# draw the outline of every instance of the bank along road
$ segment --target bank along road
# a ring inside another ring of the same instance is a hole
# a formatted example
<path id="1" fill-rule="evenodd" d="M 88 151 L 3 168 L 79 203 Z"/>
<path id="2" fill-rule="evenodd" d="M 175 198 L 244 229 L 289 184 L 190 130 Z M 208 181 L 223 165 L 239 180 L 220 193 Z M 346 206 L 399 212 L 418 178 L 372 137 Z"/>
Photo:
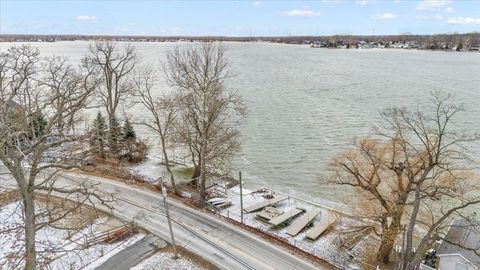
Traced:
<path id="1" fill-rule="evenodd" d="M 310 263 L 288 251 L 236 226 L 229 224 L 213 215 L 190 208 L 171 198 L 167 199 L 169 207 L 176 243 L 207 260 L 221 269 L 300 269 L 304 270 L 315 269 L 334 269 L 329 267 L 323 267 Z M 72 173 L 66 173 L 57 179 L 56 185 L 67 185 L 71 186 L 72 182 L 80 183 L 97 184 L 97 188 L 102 192 L 113 194 L 115 200 L 112 204 L 111 214 L 124 220 L 134 222 L 139 226 L 145 229 L 167 241 L 170 241 L 170 237 L 163 204 L 163 200 L 160 194 L 132 187 L 122 183 L 98 177 L 88 176 Z M 103 211 L 109 209 L 96 206 Z"/>

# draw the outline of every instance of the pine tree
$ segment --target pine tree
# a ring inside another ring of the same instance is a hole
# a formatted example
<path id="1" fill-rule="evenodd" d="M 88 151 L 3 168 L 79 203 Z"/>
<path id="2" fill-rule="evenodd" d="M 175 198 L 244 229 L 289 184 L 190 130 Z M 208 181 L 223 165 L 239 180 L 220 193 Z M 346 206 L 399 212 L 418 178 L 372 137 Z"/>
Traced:
<path id="1" fill-rule="evenodd" d="M 122 129 L 120 124 L 118 120 L 115 116 L 113 116 L 109 129 L 108 136 L 108 140 L 110 153 L 115 154 L 119 153 L 118 152 L 118 148 L 120 140 L 122 137 Z"/>
<path id="2" fill-rule="evenodd" d="M 92 152 L 97 155 L 99 155 L 103 158 L 105 158 L 105 144 L 106 140 L 107 130 L 106 120 L 100 112 L 99 111 L 93 123 L 93 128 L 90 141 L 90 145 L 92 146 Z"/>
<path id="3" fill-rule="evenodd" d="M 137 137 L 134 129 L 133 126 L 127 118 L 125 121 L 123 128 L 123 139 L 126 143 L 127 142 L 135 141 Z"/>
<path id="4" fill-rule="evenodd" d="M 30 123 L 30 139 L 35 138 L 42 137 L 45 133 L 45 129 L 48 123 L 43 114 L 40 110 L 39 112 L 35 112 L 32 117 L 32 119 Z"/>

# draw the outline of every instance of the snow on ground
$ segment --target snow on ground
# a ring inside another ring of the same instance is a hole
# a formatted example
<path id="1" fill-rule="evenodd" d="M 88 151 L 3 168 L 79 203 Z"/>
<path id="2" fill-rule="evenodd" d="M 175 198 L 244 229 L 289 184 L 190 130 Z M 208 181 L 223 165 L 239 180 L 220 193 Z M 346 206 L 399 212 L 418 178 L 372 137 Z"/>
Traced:
<path id="1" fill-rule="evenodd" d="M 147 177 L 147 180 L 151 181 L 152 183 L 156 183 L 158 178 L 163 176 L 165 177 L 168 173 L 165 166 L 161 165 L 162 161 L 162 159 L 154 156 L 148 156 L 147 160 L 141 163 L 131 166 L 130 171 L 134 173 L 137 173 L 143 175 Z"/>
<path id="2" fill-rule="evenodd" d="M 291 244 L 307 252 L 315 255 L 341 268 L 346 267 L 352 263 L 352 258 L 360 258 L 364 251 L 369 245 L 366 243 L 373 240 L 370 235 L 365 235 L 358 245 L 349 251 L 341 247 L 341 240 L 347 241 L 348 233 L 344 233 L 354 226 L 359 224 L 359 222 L 350 218 L 336 214 L 340 218 L 334 225 L 333 229 L 329 230 L 314 241 L 309 240 L 305 238 L 306 233 L 310 229 L 307 227 L 295 237 L 291 237 L 286 233 L 288 226 L 280 227 L 273 227 L 269 224 L 256 218 L 257 212 L 253 213 L 244 213 L 244 223 L 247 225 L 268 233 L 273 236 L 286 240 Z M 287 211 L 294 208 L 299 208 L 307 210 L 314 208 L 320 208 L 322 212 L 317 216 L 313 222 L 315 224 L 319 222 L 321 218 L 329 213 L 333 213 L 330 207 L 311 203 L 300 199 L 291 197 L 275 206 L 280 209 Z M 219 211 L 221 215 L 239 221 L 241 220 L 240 211 L 240 203 L 239 186 L 227 190 L 223 196 L 232 202 L 232 206 Z M 243 207 L 245 208 L 249 206 L 265 200 L 263 192 L 253 192 L 249 190 L 243 189 Z M 268 190 L 267 193 L 277 194 L 282 194 Z M 299 216 L 290 223 L 291 225 Z M 219 195 L 221 193 L 219 188 Z M 356 235 L 352 233 L 352 236 Z"/>
<path id="3" fill-rule="evenodd" d="M 22 236 L 20 231 L 16 230 L 17 226 L 16 221 L 22 220 L 21 213 L 20 203 L 16 202 L 15 203 L 11 203 L 0 208 L 0 231 L 4 231 L 0 238 L 0 266 L 5 266 L 8 268 L 13 268 L 13 266 L 9 266 L 6 259 L 8 255 L 22 248 L 18 246 L 17 239 Z"/>
<path id="4" fill-rule="evenodd" d="M 98 218 L 92 223 L 69 238 L 66 230 L 55 229 L 47 227 L 41 229 L 36 233 L 37 250 L 44 250 L 53 247 L 58 250 L 63 250 L 65 251 L 54 253 L 41 253 L 48 256 L 47 260 L 54 260 L 50 264 L 50 270 L 78 269 L 84 267 L 84 269 L 93 269 L 124 248 L 134 243 L 145 236 L 142 234 L 138 234 L 127 239 L 119 242 L 107 244 L 98 244 L 85 249 L 79 248 L 84 241 L 84 237 L 92 234 L 97 226 L 105 221 L 107 217 Z M 23 225 L 21 203 L 18 201 L 4 206 L 0 209 L 0 230 L 2 234 L 0 238 L 0 263 L 1 269 L 14 269 L 21 268 L 21 266 L 15 265 L 8 258 L 18 253 L 21 257 L 23 250 L 24 232 L 22 227 L 17 227 Z"/>
<path id="5" fill-rule="evenodd" d="M 137 234 L 127 239 L 116 243 L 110 244 L 98 244 L 83 250 L 78 251 L 74 252 L 68 252 L 63 256 L 52 262 L 50 266 L 52 270 L 75 269 L 79 269 L 92 270 L 99 266 L 105 262 L 113 256 L 122 250 L 140 240 L 146 235 L 143 234 Z"/>
<path id="6" fill-rule="evenodd" d="M 149 155 L 144 162 L 132 165 L 129 167 L 130 172 L 145 176 L 147 181 L 152 183 L 156 183 L 160 177 L 166 179 L 165 184 L 169 185 L 170 181 L 168 179 L 169 173 L 164 165 L 164 161 L 161 155 Z M 176 183 L 177 182 L 187 181 L 191 179 L 184 179 L 184 175 L 179 175 L 176 169 L 183 168 L 190 168 L 185 165 L 184 166 L 182 161 L 177 160 L 175 161 L 170 161 L 175 163 L 171 166 L 174 175 L 176 179 Z"/>
<path id="7" fill-rule="evenodd" d="M 258 212 L 248 214 L 244 212 L 244 223 L 249 226 L 256 228 L 273 236 L 280 238 L 297 247 L 305 251 L 321 258 L 341 268 L 348 269 L 349 266 L 360 260 L 365 250 L 372 248 L 372 244 L 377 240 L 369 234 L 362 235 L 361 233 L 348 233 L 351 228 L 360 225 L 360 222 L 344 215 L 338 214 L 337 210 L 347 214 L 351 210 L 345 205 L 319 198 L 314 202 L 305 201 L 301 199 L 301 195 L 295 194 L 293 190 L 291 194 L 285 194 L 289 196 L 289 199 L 278 204 L 277 207 L 285 211 L 298 207 L 307 210 L 315 207 L 319 208 L 323 211 L 314 219 L 313 224 L 320 222 L 320 219 L 328 214 L 335 213 L 338 219 L 334 226 L 314 241 L 304 238 L 310 227 L 306 228 L 295 237 L 290 236 L 286 233 L 288 225 L 283 227 L 276 228 L 265 222 L 259 220 L 255 217 Z M 214 192 L 219 197 L 223 197 L 232 202 L 231 206 L 218 212 L 224 216 L 239 221 L 241 220 L 240 199 L 240 190 L 238 186 L 228 189 L 219 185 Z M 157 157 L 150 157 L 148 161 L 136 166 L 135 169 L 138 173 L 151 177 L 162 173 L 166 174 L 165 166 L 161 166 L 161 159 Z M 243 206 L 244 208 L 265 200 L 264 193 L 250 190 L 243 188 Z M 345 248 L 342 244 L 358 237 L 360 242 L 351 248 Z M 270 190 L 269 193 L 276 194 L 284 194 Z"/>
<path id="8" fill-rule="evenodd" d="M 6 192 L 10 190 L 13 190 L 18 188 L 15 181 L 7 171 L 8 170 L 4 167 L 3 163 L 0 162 L 0 179 L 1 183 L 0 188 L 0 193 Z"/>
<path id="9" fill-rule="evenodd" d="M 177 259 L 173 259 L 174 253 L 172 252 L 162 252 L 154 255 L 129 270 L 162 270 L 166 269 L 173 270 L 203 270 L 192 262 L 186 258 L 181 257 Z"/>

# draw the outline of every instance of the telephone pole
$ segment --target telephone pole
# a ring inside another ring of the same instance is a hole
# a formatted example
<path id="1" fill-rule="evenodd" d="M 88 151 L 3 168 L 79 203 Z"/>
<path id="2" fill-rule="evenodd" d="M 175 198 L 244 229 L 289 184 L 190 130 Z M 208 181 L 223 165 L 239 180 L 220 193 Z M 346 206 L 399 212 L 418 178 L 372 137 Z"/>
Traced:
<path id="1" fill-rule="evenodd" d="M 167 194 L 167 190 L 163 182 L 163 178 L 161 181 L 161 187 L 163 200 L 166 213 L 167 219 L 168 224 L 171 237 L 172 244 L 174 252 L 174 259 L 177 259 L 178 257 L 178 253 L 177 253 L 175 241 L 172 227 L 169 213 L 168 204 L 166 200 Z"/>
<path id="2" fill-rule="evenodd" d="M 241 212 L 241 221 L 242 225 L 244 223 L 243 208 L 243 196 L 242 179 L 242 175 L 240 170 L 239 173 L 239 177 L 240 193 L 240 204 L 241 210 L 240 208 Z"/>

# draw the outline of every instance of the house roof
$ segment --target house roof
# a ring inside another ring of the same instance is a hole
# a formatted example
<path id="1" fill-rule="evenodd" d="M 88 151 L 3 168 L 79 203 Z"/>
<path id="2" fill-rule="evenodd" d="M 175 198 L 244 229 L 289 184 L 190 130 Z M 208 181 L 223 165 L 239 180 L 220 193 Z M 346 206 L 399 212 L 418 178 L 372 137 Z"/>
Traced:
<path id="1" fill-rule="evenodd" d="M 441 255 L 458 254 L 460 255 L 474 265 L 480 266 L 480 226 L 476 226 L 467 220 L 460 219 L 454 221 L 451 226 L 444 240 L 438 249 L 437 254 L 439 256 Z"/>

